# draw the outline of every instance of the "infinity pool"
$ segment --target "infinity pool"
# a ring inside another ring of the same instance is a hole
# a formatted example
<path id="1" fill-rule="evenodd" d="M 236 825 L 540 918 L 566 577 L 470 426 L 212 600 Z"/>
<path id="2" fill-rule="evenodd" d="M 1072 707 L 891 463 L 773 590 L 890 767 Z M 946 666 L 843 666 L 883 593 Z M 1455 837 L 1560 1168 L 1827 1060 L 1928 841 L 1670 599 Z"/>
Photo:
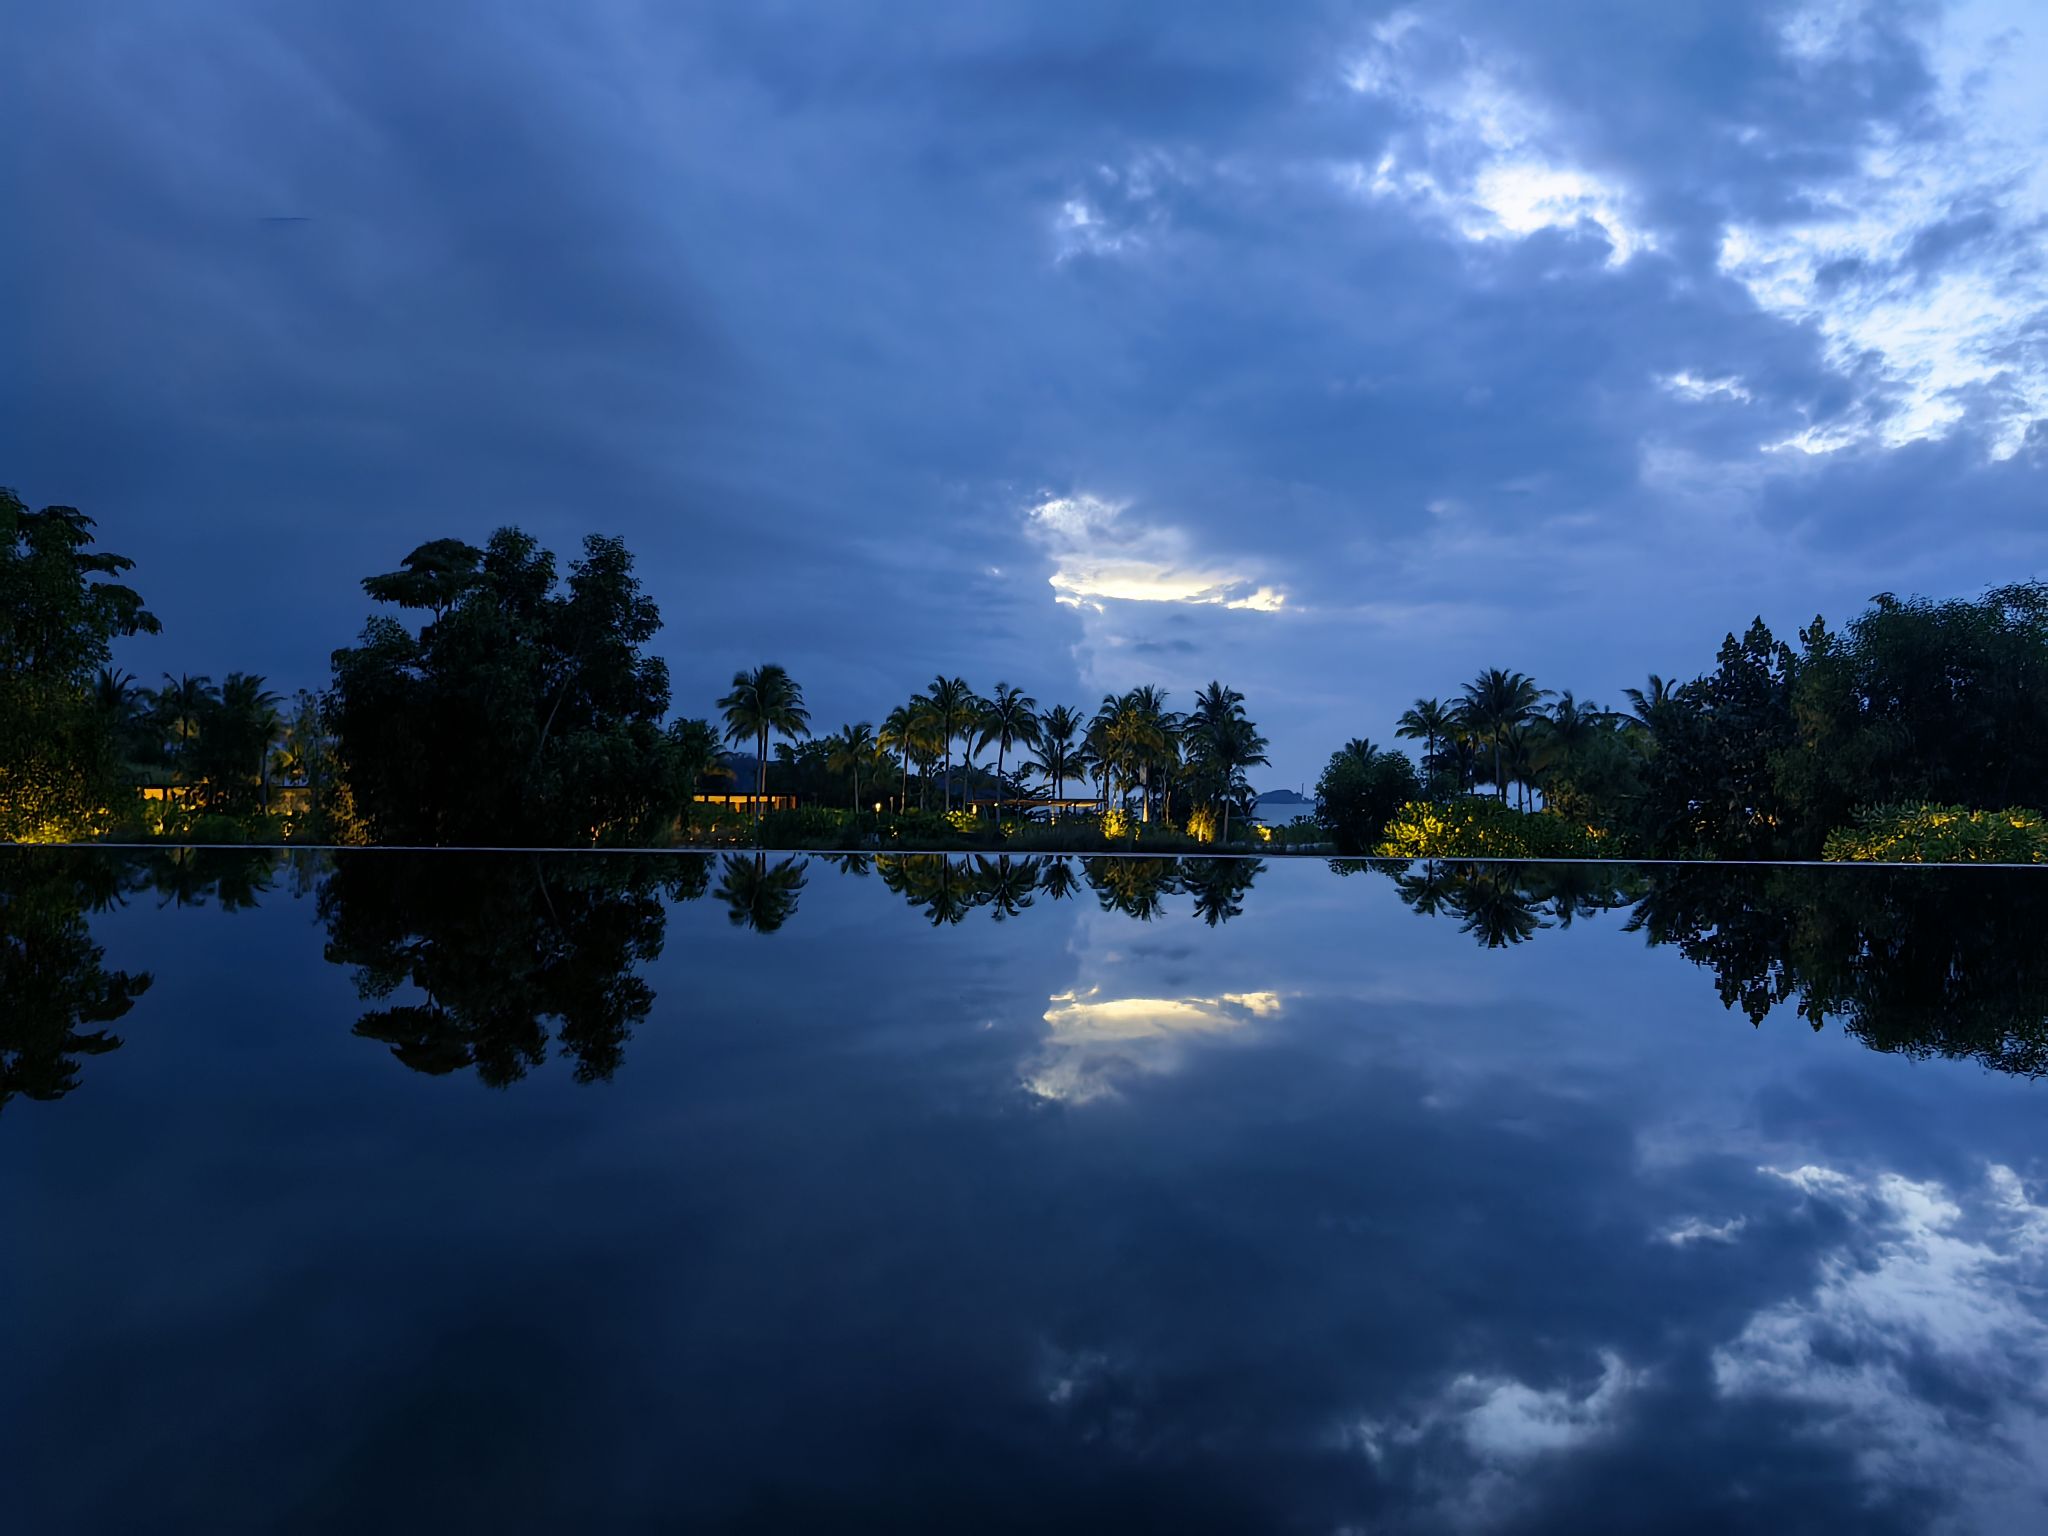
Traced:
<path id="1" fill-rule="evenodd" d="M 518 1530 L 966 1531 L 2028 1531 L 2048 1528 L 2048 1291 L 2048 874 L 1046 859 L 45 852 L 0 849 L 1 1526 L 14 1532 Z"/>

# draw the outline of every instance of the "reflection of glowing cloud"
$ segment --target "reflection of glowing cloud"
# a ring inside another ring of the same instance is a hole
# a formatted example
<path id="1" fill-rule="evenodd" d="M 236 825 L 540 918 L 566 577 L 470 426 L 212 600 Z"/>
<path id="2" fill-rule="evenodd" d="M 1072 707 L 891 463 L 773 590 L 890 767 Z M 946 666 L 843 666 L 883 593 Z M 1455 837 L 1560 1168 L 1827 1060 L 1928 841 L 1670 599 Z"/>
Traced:
<path id="1" fill-rule="evenodd" d="M 1027 527 L 1054 558 L 1055 568 L 1049 580 L 1060 603 L 1099 609 L 1104 601 L 1185 603 L 1261 612 L 1279 611 L 1287 599 L 1279 588 L 1260 584 L 1254 574 L 1193 556 L 1186 535 L 1177 528 L 1138 524 L 1123 516 L 1129 504 L 1080 493 L 1045 500 L 1028 510 Z"/>
<path id="2" fill-rule="evenodd" d="M 1043 1017 L 1060 1038 L 1139 1039 L 1184 1032 L 1209 1032 L 1238 1028 L 1250 1018 L 1274 1015 L 1282 1006 L 1277 992 L 1224 993 L 1217 997 L 1150 998 L 1146 997 L 1100 998 L 1100 987 L 1081 993 L 1071 991 L 1053 996 Z"/>
<path id="3" fill-rule="evenodd" d="M 1043 1016 L 1051 1032 L 1048 1041 L 1026 1074 L 1026 1088 L 1040 1097 L 1080 1103 L 1114 1093 L 1114 1078 L 1132 1073 L 1159 1073 L 1177 1065 L 1183 1042 L 1224 1036 L 1282 1011 L 1282 996 L 1272 991 L 1227 992 L 1212 996 L 1156 997 L 1102 997 L 1100 986 L 1053 995 Z"/>

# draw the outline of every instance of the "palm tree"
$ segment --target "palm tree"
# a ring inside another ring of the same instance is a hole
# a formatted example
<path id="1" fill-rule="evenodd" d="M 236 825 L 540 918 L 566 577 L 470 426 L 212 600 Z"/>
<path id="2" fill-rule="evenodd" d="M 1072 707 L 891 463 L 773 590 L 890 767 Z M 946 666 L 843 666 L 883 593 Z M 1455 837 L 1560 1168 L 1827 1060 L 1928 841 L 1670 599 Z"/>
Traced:
<path id="1" fill-rule="evenodd" d="M 1003 768 L 1007 752 L 1020 745 L 1037 746 L 1040 733 L 1036 699 L 998 680 L 992 698 L 987 701 L 979 722 L 979 739 L 982 747 L 992 742 L 997 746 L 996 784 L 997 788 L 996 818 L 1000 827 L 1002 820 Z"/>
<path id="2" fill-rule="evenodd" d="M 264 677 L 234 671 L 223 680 L 219 695 L 219 712 L 245 762 L 250 755 L 255 756 L 260 810 L 267 814 L 268 767 L 271 751 L 283 729 L 283 720 L 277 707 L 282 697 L 264 687 Z"/>
<path id="3" fill-rule="evenodd" d="M 809 718 L 800 687 L 782 665 L 766 663 L 750 671 L 735 672 L 731 692 L 717 701 L 726 723 L 725 738 L 729 743 L 750 740 L 756 745 L 757 781 L 753 810 L 758 835 L 762 799 L 766 796 L 768 749 L 771 733 L 794 739 L 810 737 Z"/>
<path id="4" fill-rule="evenodd" d="M 897 754 L 900 759 L 901 781 L 898 794 L 898 813 L 905 811 L 913 745 L 919 729 L 919 704 L 914 700 L 909 703 L 896 706 L 885 717 L 877 733 L 877 745 L 880 750 Z"/>
<path id="5" fill-rule="evenodd" d="M 1223 805 L 1222 840 L 1228 844 L 1232 804 L 1239 787 L 1248 788 L 1244 773 L 1250 766 L 1266 764 L 1268 741 L 1246 717 L 1243 694 L 1214 681 L 1198 694 L 1183 735 L 1196 782 Z"/>
<path id="6" fill-rule="evenodd" d="M 216 695 L 209 678 L 202 676 L 164 674 L 164 685 L 155 695 L 160 728 L 168 741 L 168 752 L 173 764 L 173 777 L 177 776 L 199 734 L 202 722 Z M 189 804 L 190 788 L 188 780 L 186 798 Z"/>
<path id="7" fill-rule="evenodd" d="M 845 726 L 829 740 L 827 765 L 831 772 L 851 772 L 853 782 L 852 807 L 857 814 L 860 803 L 859 778 L 862 763 L 874 760 L 877 747 L 872 725 L 863 721 Z"/>
<path id="8" fill-rule="evenodd" d="M 1063 800 L 1068 777 L 1084 777 L 1087 770 L 1086 751 L 1077 743 L 1085 724 L 1079 712 L 1066 705 L 1057 705 L 1041 714 L 1038 721 L 1037 757 L 1024 765 L 1049 779 L 1055 801 Z M 1056 820 L 1060 810 L 1056 805 L 1054 813 Z"/>
<path id="9" fill-rule="evenodd" d="M 1397 723 L 1395 734 L 1402 739 L 1423 741 L 1425 745 L 1423 765 L 1425 780 L 1437 770 L 1437 742 L 1448 739 L 1454 725 L 1454 711 L 1437 698 L 1418 698 L 1413 705 L 1401 715 Z"/>
<path id="10" fill-rule="evenodd" d="M 1464 687 L 1464 710 L 1478 739 L 1492 748 L 1494 777 L 1499 799 L 1505 804 L 1507 794 L 1504 755 L 1509 732 L 1530 722 L 1548 691 L 1538 689 L 1531 678 L 1517 671 L 1489 669 Z"/>
<path id="11" fill-rule="evenodd" d="M 1165 706 L 1166 692 L 1152 685 L 1140 685 L 1125 696 L 1125 721 L 1126 739 L 1136 763 L 1141 795 L 1141 821 L 1150 824 L 1152 769 L 1167 759 L 1178 720 Z"/>
<path id="12" fill-rule="evenodd" d="M 1646 728 L 1654 729 L 1657 718 L 1673 699 L 1676 690 L 1674 683 L 1652 672 L 1647 678 L 1648 689 L 1627 688 L 1622 691 L 1632 706 L 1630 718 Z"/>
<path id="13" fill-rule="evenodd" d="M 943 745 L 945 778 L 942 784 L 943 810 L 951 811 L 951 781 L 952 747 L 955 738 L 966 736 L 971 731 L 977 700 L 964 678 L 946 678 L 942 673 L 928 686 L 927 697 L 941 735 Z"/>

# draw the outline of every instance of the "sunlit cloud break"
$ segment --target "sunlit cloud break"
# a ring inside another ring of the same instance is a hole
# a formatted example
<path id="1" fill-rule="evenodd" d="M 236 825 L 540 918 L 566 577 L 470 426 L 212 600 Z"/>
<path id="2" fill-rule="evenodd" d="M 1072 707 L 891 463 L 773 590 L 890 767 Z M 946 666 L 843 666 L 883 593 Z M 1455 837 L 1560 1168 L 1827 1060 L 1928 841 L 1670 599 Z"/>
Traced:
<path id="1" fill-rule="evenodd" d="M 1046 499 L 1028 510 L 1027 525 L 1055 562 L 1048 580 L 1059 602 L 1100 611 L 1105 601 L 1194 604 L 1268 613 L 1282 609 L 1288 600 L 1285 591 L 1250 572 L 1192 554 L 1186 533 L 1174 527 L 1141 524 L 1124 516 L 1129 504 L 1079 493 Z"/>
<path id="2" fill-rule="evenodd" d="M 1343 81 L 1352 91 L 1393 101 L 1411 117 L 1412 127 L 1397 136 L 1372 165 L 1346 161 L 1333 169 L 1338 185 L 1361 196 L 1398 202 L 1447 224 L 1468 242 L 1523 238 L 1547 229 L 1573 230 L 1590 223 L 1604 233 L 1609 246 L 1608 266 L 1620 266 L 1657 242 L 1629 213 L 1630 195 L 1619 184 L 1569 160 L 1547 113 L 1474 60 L 1448 78 L 1431 78 L 1409 55 L 1426 28 L 1418 13 L 1404 9 L 1375 26 L 1367 44 L 1345 67 Z"/>

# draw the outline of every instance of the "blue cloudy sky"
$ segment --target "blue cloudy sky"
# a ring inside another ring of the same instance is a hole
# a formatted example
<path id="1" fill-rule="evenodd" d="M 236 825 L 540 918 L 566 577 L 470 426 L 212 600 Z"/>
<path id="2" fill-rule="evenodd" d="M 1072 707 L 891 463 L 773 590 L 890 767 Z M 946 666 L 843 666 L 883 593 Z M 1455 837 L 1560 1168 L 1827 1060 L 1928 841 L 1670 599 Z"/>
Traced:
<path id="1" fill-rule="evenodd" d="M 587 531 L 624 533 L 663 612 L 679 708 L 702 713 L 735 666 L 780 658 L 804 681 L 822 723 L 876 715 L 938 669 L 1077 701 L 1150 679 L 1180 698 L 1214 675 L 1244 690 L 1276 744 L 1270 783 L 1300 783 L 1344 736 L 1385 738 L 1402 703 L 1498 664 L 1607 700 L 1647 670 L 1692 675 L 1731 625 L 1847 615 L 1877 590 L 1965 594 L 2048 565 L 2048 13 L 2033 3 L 1464 0 L 1410 4 L 383 4 L 8 4 L 1 331 L 0 476 L 33 503 L 77 503 L 129 554 L 168 631 L 122 658 L 139 672 L 260 670 L 285 687 L 314 684 L 366 613 L 356 581 L 426 538 L 519 522 L 565 552 Z"/>

